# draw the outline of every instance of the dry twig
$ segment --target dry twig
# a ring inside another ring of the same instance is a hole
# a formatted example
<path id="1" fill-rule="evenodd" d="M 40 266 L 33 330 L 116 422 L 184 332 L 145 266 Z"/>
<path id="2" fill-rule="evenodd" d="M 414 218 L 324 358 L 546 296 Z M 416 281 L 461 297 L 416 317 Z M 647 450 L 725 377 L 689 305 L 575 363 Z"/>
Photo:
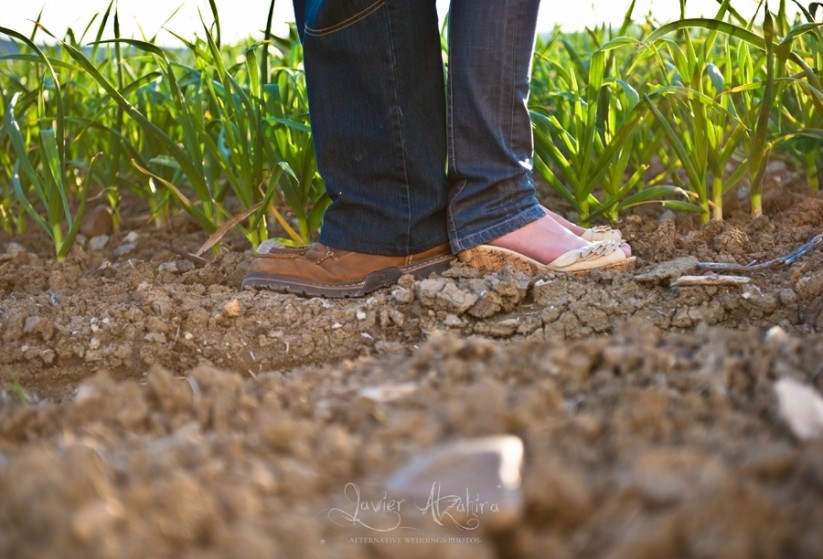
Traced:
<path id="1" fill-rule="evenodd" d="M 671 282 L 671 286 L 697 286 L 720 285 L 743 285 L 751 282 L 751 278 L 742 276 L 734 276 L 720 275 L 712 273 L 704 276 L 682 276 Z"/>

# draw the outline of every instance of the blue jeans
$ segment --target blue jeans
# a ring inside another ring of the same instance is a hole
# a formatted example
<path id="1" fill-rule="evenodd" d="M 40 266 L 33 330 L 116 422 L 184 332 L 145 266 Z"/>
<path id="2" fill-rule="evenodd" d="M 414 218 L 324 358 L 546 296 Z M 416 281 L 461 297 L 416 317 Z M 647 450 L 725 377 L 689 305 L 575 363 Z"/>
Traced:
<path id="1" fill-rule="evenodd" d="M 325 215 L 319 241 L 332 247 L 366 253 L 388 255 L 414 254 L 448 242 L 455 253 L 492 240 L 543 216 L 532 181 L 532 135 L 527 103 L 539 0 L 452 0 L 450 11 L 448 81 L 445 77 L 435 0 L 294 0 L 297 23 L 303 46 L 311 119 L 318 164 L 332 202 Z"/>

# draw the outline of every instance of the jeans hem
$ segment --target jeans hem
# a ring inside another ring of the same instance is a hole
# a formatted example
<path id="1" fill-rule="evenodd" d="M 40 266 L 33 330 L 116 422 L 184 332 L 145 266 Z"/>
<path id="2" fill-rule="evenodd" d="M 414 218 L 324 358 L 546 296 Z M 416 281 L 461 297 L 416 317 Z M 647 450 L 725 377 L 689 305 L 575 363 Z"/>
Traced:
<path id="1" fill-rule="evenodd" d="M 522 211 L 506 219 L 475 233 L 464 235 L 459 235 L 450 239 L 450 243 L 452 250 L 455 254 L 460 252 L 488 242 L 519 229 L 532 222 L 546 215 L 545 210 L 538 205 Z"/>

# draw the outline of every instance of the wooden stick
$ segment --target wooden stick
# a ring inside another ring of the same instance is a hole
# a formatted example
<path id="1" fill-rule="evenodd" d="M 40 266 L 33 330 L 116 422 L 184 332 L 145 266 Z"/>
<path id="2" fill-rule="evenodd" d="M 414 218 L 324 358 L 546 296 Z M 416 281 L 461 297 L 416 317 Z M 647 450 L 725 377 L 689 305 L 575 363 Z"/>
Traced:
<path id="1" fill-rule="evenodd" d="M 742 276 L 730 276 L 711 274 L 704 276 L 682 276 L 671 282 L 670 286 L 699 286 L 722 285 L 743 285 L 751 282 L 751 278 Z"/>

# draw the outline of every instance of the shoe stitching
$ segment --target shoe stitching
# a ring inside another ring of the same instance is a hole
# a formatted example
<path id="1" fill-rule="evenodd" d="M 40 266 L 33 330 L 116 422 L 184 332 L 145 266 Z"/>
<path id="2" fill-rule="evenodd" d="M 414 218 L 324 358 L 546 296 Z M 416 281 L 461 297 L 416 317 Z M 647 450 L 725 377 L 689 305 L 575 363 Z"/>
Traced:
<path id="1" fill-rule="evenodd" d="M 317 265 L 323 264 L 322 263 L 331 258 L 333 258 L 334 254 L 333 250 L 327 249 L 326 252 L 317 260 L 313 262 Z"/>

